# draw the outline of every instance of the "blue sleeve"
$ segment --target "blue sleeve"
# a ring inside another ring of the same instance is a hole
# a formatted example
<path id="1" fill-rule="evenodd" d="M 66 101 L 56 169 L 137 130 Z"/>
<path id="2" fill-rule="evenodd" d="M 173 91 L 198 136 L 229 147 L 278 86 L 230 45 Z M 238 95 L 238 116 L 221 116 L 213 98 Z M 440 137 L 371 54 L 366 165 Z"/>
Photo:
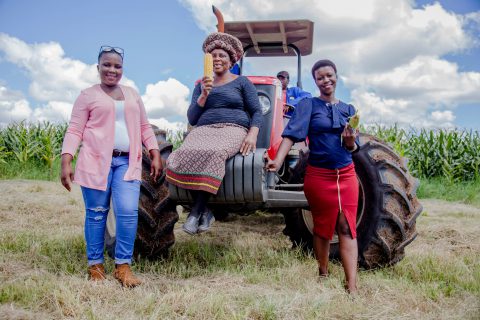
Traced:
<path id="1" fill-rule="evenodd" d="M 311 118 L 312 110 L 312 103 L 313 103 L 311 99 L 303 99 L 296 108 L 291 118 L 283 132 L 282 137 L 287 137 L 296 143 L 296 142 L 305 141 L 308 135 L 309 127 Z"/>
<path id="2" fill-rule="evenodd" d="M 243 96 L 244 105 L 251 118 L 250 127 L 256 127 L 261 128 L 263 121 L 263 116 L 261 110 L 260 104 L 256 88 L 253 84 L 248 78 L 244 77 L 245 79 L 242 92 Z"/>
<path id="3" fill-rule="evenodd" d="M 352 104 L 348 104 L 348 109 L 349 117 L 351 117 L 355 114 L 356 110 L 354 106 Z"/>
<path id="4" fill-rule="evenodd" d="M 290 91 L 290 93 L 289 95 L 295 98 L 295 99 L 287 101 L 288 104 L 295 106 L 297 106 L 300 101 L 307 98 L 311 98 L 311 94 L 308 92 L 304 91 L 301 89 L 297 87 L 291 87 L 291 88 L 286 89 Z"/>
<path id="5" fill-rule="evenodd" d="M 239 67 L 238 63 L 235 63 L 233 67 L 230 70 L 230 72 L 236 75 L 240 75 L 240 65 Z"/>
<path id="6" fill-rule="evenodd" d="M 190 125 L 195 126 L 197 123 L 204 110 L 204 107 L 199 106 L 197 102 L 197 100 L 201 93 L 201 83 L 200 83 L 198 84 L 197 84 L 192 95 L 191 103 L 188 109 L 187 114 L 188 121 Z"/>

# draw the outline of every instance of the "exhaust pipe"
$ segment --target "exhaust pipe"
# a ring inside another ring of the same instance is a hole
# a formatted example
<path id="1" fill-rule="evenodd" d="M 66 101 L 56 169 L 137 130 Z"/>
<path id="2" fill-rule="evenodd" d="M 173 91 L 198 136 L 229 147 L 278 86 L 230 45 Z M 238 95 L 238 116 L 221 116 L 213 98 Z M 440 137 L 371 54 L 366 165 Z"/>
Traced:
<path id="1" fill-rule="evenodd" d="M 218 9 L 213 5 L 212 4 L 212 9 L 217 19 L 217 31 L 223 33 L 224 31 L 224 19 L 222 14 L 219 9 Z"/>

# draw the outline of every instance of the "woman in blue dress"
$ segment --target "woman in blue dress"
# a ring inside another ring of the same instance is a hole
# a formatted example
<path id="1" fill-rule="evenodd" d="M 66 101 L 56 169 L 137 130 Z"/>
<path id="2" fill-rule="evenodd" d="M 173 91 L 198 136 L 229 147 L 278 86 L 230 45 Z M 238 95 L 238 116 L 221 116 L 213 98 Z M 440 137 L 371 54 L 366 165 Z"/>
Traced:
<path id="1" fill-rule="evenodd" d="M 309 139 L 309 147 L 310 151 L 304 181 L 304 191 L 310 207 L 314 222 L 314 250 L 319 269 L 319 274 L 322 278 L 328 275 L 328 262 L 330 243 L 336 230 L 339 238 L 339 250 L 346 277 L 346 290 L 350 293 L 355 293 L 357 289 L 357 269 L 358 249 L 356 235 L 356 217 L 358 197 L 358 183 L 351 154 L 359 148 L 357 137 L 358 131 L 348 126 L 348 119 L 355 114 L 355 108 L 335 98 L 335 92 L 337 80 L 337 70 L 335 64 L 329 60 L 320 60 L 313 65 L 312 75 L 320 92 L 319 97 L 305 99 L 301 101 L 292 116 L 282 135 L 283 139 L 275 159 L 268 161 L 267 168 L 271 171 L 277 171 L 281 166 L 288 152 L 294 143 Z"/>

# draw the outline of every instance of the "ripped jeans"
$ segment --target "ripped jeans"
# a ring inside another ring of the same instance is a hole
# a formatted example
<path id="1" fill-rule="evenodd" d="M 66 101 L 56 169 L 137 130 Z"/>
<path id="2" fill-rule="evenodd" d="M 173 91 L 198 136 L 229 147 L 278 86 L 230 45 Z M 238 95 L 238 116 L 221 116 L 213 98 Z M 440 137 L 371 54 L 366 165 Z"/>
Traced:
<path id="1" fill-rule="evenodd" d="M 127 181 L 123 180 L 126 171 L 129 163 L 128 156 L 122 156 L 120 157 L 113 157 L 108 179 L 107 187 L 106 191 L 98 190 L 85 187 L 81 187 L 86 210 L 85 229 L 85 234 L 88 264 L 88 266 L 104 262 L 104 239 L 107 217 L 110 207 L 110 200 L 112 200 L 113 208 L 116 219 L 116 232 L 115 263 L 120 264 L 131 263 L 135 238 L 136 236 L 138 217 L 138 206 L 140 190 L 140 180 Z"/>

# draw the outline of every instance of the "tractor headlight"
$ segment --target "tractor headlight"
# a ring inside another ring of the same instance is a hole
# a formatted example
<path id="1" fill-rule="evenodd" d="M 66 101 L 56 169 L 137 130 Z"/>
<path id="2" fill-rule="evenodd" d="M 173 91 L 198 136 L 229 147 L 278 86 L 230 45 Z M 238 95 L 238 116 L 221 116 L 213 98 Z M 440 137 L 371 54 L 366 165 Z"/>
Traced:
<path id="1" fill-rule="evenodd" d="M 265 115 L 271 108 L 271 104 L 270 100 L 267 96 L 263 95 L 259 95 L 259 100 L 261 108 L 262 114 L 263 115 Z"/>

